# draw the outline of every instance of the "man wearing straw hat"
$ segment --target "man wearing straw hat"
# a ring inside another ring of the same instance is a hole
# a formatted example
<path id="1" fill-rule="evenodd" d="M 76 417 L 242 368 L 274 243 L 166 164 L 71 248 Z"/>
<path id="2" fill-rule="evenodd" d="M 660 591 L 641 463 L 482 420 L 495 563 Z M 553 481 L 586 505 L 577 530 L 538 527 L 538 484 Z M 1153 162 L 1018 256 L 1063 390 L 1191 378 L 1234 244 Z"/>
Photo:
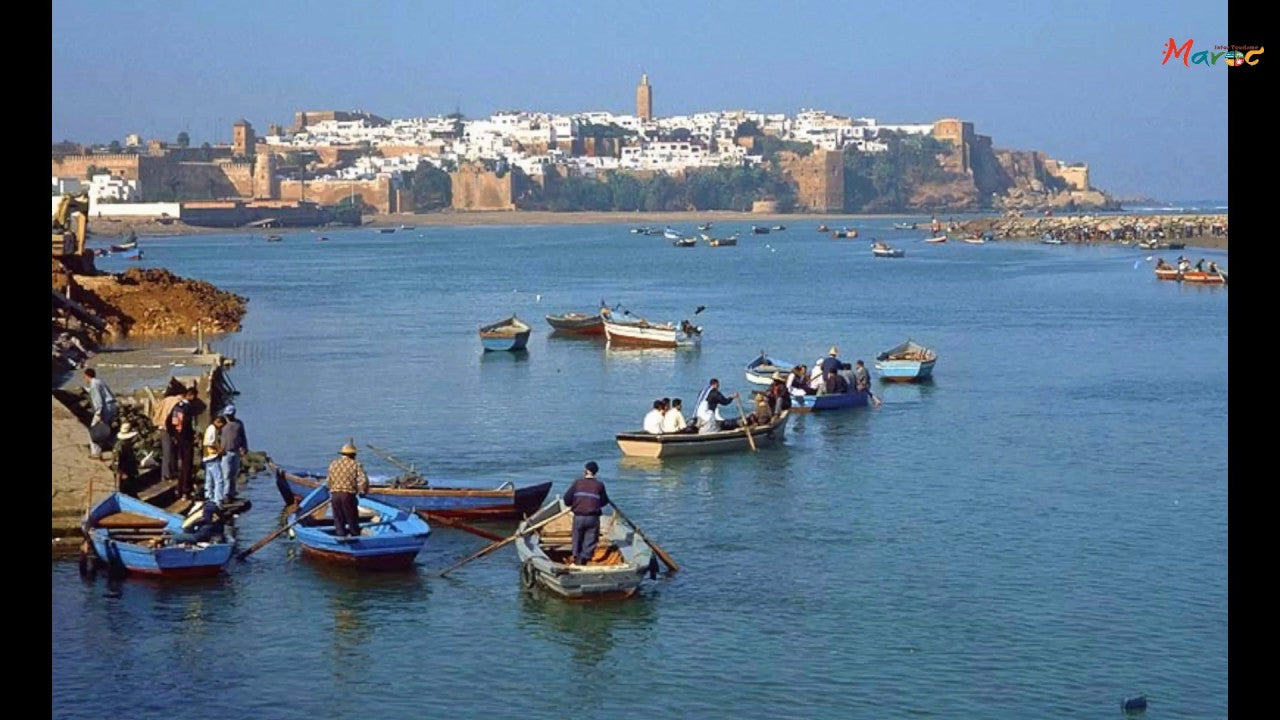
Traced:
<path id="1" fill-rule="evenodd" d="M 327 474 L 327 483 L 332 503 L 335 535 L 340 538 L 351 536 L 358 537 L 360 533 L 356 495 L 368 493 L 369 487 L 369 480 L 364 468 L 356 459 L 357 450 L 350 439 L 340 450 L 340 456 L 330 463 Z"/>
<path id="2" fill-rule="evenodd" d="M 116 467 L 117 489 L 129 490 L 137 479 L 138 463 L 134 448 L 139 433 L 133 429 L 130 422 L 126 421 L 121 425 L 113 455 Z"/>

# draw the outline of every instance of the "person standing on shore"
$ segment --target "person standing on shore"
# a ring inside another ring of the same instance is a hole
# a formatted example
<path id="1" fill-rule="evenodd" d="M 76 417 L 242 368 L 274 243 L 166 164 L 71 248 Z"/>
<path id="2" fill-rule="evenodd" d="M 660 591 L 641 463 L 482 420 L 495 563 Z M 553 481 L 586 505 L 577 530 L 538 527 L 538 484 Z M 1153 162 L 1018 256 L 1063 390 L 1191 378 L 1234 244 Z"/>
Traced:
<path id="1" fill-rule="evenodd" d="M 101 423 L 107 427 L 107 434 L 109 438 L 111 426 L 115 418 L 117 405 L 113 393 L 104 381 L 96 377 L 96 370 L 92 368 L 86 368 L 83 375 L 88 383 L 87 391 L 93 408 L 93 415 L 89 427 L 90 440 L 89 445 L 90 456 L 95 459 L 100 459 L 103 448 L 99 441 L 95 439 L 93 430 L 95 426 Z"/>
<path id="2" fill-rule="evenodd" d="M 356 459 L 357 450 L 350 441 L 340 449 L 340 456 L 330 463 L 327 473 L 327 485 L 331 497 L 335 534 L 339 538 L 360 536 L 357 494 L 366 494 L 369 489 L 369 479 L 363 467 Z"/>
<path id="3" fill-rule="evenodd" d="M 572 540 L 572 557 L 569 564 L 587 565 L 593 557 L 599 535 L 599 520 L 602 507 L 611 503 L 604 483 L 597 478 L 598 466 L 596 462 L 590 461 L 585 464 L 583 475 L 572 483 L 563 496 L 562 501 L 571 508 L 573 513 Z"/>
<path id="4" fill-rule="evenodd" d="M 137 479 L 138 469 L 138 462 L 135 450 L 135 443 L 139 433 L 133 429 L 131 423 L 124 421 L 121 426 L 113 453 L 116 471 L 116 490 L 131 492 Z"/>
<path id="5" fill-rule="evenodd" d="M 225 419 L 225 423 L 221 431 L 221 442 L 223 451 L 222 464 L 223 474 L 227 483 L 227 497 L 230 501 L 237 497 L 237 482 L 243 456 L 248 453 L 246 436 L 243 424 L 236 416 L 236 407 L 230 404 L 223 409 L 222 414 Z"/>
<path id="6" fill-rule="evenodd" d="M 203 434 L 202 445 L 203 450 L 202 459 L 205 483 L 205 498 L 216 506 L 221 506 L 226 500 L 226 480 L 223 474 L 221 461 L 223 454 L 220 437 L 220 433 L 226 421 L 222 416 L 217 416 L 208 426 Z"/>
<path id="7" fill-rule="evenodd" d="M 175 450 L 169 433 L 166 428 L 168 418 L 174 407 L 183 400 L 183 393 L 175 391 L 171 387 L 166 389 L 166 394 L 154 408 L 151 417 L 152 424 L 158 431 L 161 447 L 161 463 L 160 468 L 162 481 L 167 482 L 174 480 L 176 476 L 176 461 Z"/>
<path id="8" fill-rule="evenodd" d="M 178 488 L 179 496 L 196 500 L 193 487 L 194 424 L 198 392 L 194 384 L 186 390 L 181 400 L 175 404 L 166 421 L 166 429 L 175 456 Z"/>

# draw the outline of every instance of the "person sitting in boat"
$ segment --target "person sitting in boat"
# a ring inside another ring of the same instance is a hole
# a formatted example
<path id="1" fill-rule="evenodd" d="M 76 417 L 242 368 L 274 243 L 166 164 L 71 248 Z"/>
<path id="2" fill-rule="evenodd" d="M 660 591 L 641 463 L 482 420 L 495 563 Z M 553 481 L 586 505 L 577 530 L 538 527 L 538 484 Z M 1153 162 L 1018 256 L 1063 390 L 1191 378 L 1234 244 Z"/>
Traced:
<path id="1" fill-rule="evenodd" d="M 664 416 L 664 409 L 662 400 L 654 400 L 653 407 L 646 415 L 643 422 L 643 429 L 645 433 L 658 435 L 663 433 L 662 425 Z"/>
<path id="2" fill-rule="evenodd" d="M 791 394 L 788 390 L 785 384 L 787 378 L 781 373 L 776 373 L 771 377 L 772 381 L 770 386 L 766 393 L 766 396 L 771 406 L 772 415 L 779 415 L 785 410 L 790 409 L 792 405 Z"/>
<path id="3" fill-rule="evenodd" d="M 681 331 L 685 336 L 690 337 L 700 334 L 701 328 L 691 323 L 688 319 L 683 319 L 680 326 Z"/>
<path id="4" fill-rule="evenodd" d="M 1172 269 L 1172 266 L 1168 265 L 1166 261 L 1163 260 L 1163 258 L 1158 258 L 1155 266 L 1157 270 L 1166 269 Z"/>
<path id="5" fill-rule="evenodd" d="M 1208 272 L 1216 274 L 1221 273 L 1218 267 L 1214 261 L 1209 261 L 1208 268 L 1207 267 Z"/>
<path id="6" fill-rule="evenodd" d="M 848 364 L 842 364 L 841 370 L 830 374 L 826 381 L 826 389 L 829 394 L 847 394 L 850 390 L 850 383 L 844 368 Z"/>
<path id="7" fill-rule="evenodd" d="M 797 397 L 802 397 L 807 395 L 814 394 L 812 389 L 808 381 L 806 369 L 804 365 L 798 365 L 793 368 L 786 382 L 787 389 L 792 396 Z"/>
<path id="8" fill-rule="evenodd" d="M 182 532 L 175 534 L 173 538 L 175 543 L 225 542 L 224 526 L 226 520 L 216 503 L 202 500 L 195 503 L 192 507 L 182 525 Z"/>
<path id="9" fill-rule="evenodd" d="M 682 401 L 679 397 L 672 400 L 669 408 L 663 416 L 662 427 L 662 433 L 693 433 L 697 432 L 697 427 L 687 423 L 682 412 Z"/>
<path id="10" fill-rule="evenodd" d="M 719 410 L 720 406 L 728 405 L 739 396 L 736 392 L 726 398 L 720 391 L 720 384 L 718 378 L 712 378 L 700 394 L 696 406 L 695 414 L 698 424 L 698 432 L 703 433 L 734 429 L 740 425 L 741 419 L 726 419 L 721 416 Z"/>
<path id="11" fill-rule="evenodd" d="M 1204 264 L 1205 260 L 1202 258 L 1197 261 L 1195 265 L 1196 271 L 1200 272 L 1204 272 Z"/>
<path id="12" fill-rule="evenodd" d="M 766 425 L 770 423 L 772 419 L 773 412 L 767 396 L 765 392 L 757 391 L 753 393 L 754 405 L 754 411 L 745 418 L 745 424 L 749 426 Z"/>

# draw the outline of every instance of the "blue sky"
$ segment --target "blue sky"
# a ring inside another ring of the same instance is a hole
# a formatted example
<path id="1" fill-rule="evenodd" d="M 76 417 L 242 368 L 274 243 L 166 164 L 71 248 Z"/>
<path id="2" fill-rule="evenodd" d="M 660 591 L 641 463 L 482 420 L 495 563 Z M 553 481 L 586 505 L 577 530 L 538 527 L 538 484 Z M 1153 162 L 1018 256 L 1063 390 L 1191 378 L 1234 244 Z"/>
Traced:
<path id="1" fill-rule="evenodd" d="M 793 113 L 809 107 L 896 123 L 962 116 L 1001 148 L 1039 149 L 1060 160 L 1090 163 L 1093 185 L 1116 194 L 1146 194 L 1165 200 L 1227 197 L 1227 76 L 1244 68 L 1160 65 L 1168 38 L 1194 39 L 1196 51 L 1227 43 L 1227 3 L 1177 0 L 1156 3 L 1028 0 L 877 2 L 806 1 L 470 2 L 236 0 L 112 1 L 53 0 L 52 7 L 52 139 L 104 143 L 132 132 L 169 141 L 185 129 L 194 142 L 229 142 L 231 123 L 242 116 L 263 133 L 270 122 L 288 124 L 300 109 L 361 109 L 389 118 L 442 114 L 459 109 L 470 118 L 502 110 L 634 112 L 634 88 L 642 71 L 650 75 L 658 116 L 728 108 Z"/>

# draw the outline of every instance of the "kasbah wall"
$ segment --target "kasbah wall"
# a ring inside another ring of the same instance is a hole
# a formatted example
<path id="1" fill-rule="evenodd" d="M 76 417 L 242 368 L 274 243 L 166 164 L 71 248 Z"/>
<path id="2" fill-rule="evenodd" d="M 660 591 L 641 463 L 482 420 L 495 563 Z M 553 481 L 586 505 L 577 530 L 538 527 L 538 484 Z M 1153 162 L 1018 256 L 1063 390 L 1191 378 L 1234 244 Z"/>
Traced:
<path id="1" fill-rule="evenodd" d="M 837 212 L 843 210 L 844 196 L 844 175 L 843 152 L 818 149 L 804 158 L 792 152 L 779 153 L 779 162 L 783 173 L 790 178 L 797 188 L 797 208 L 812 212 Z"/>
<path id="2" fill-rule="evenodd" d="M 302 181 L 292 180 L 280 181 L 279 199 L 287 201 L 305 200 L 309 202 L 317 202 L 323 205 L 334 205 L 349 199 L 354 195 L 359 195 L 364 205 L 373 207 L 380 213 L 412 212 L 412 201 L 404 190 L 393 187 L 390 178 L 382 177 L 370 180 L 354 181 L 307 181 L 304 188 Z"/>
<path id="3" fill-rule="evenodd" d="M 452 207 L 456 210 L 515 210 L 514 197 L 514 173 L 507 172 L 501 178 L 477 164 L 464 164 L 455 172 L 450 174 L 452 189 Z"/>

